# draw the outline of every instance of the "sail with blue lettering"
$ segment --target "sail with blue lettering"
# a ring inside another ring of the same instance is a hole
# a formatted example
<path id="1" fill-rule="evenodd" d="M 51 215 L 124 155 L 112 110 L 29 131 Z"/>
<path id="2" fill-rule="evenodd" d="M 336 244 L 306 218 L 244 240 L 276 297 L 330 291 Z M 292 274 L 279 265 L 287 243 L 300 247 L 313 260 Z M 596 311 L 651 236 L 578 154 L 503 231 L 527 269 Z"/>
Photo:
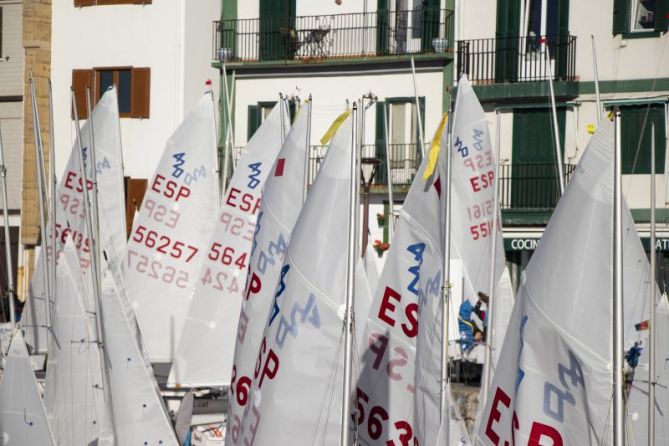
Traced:
<path id="1" fill-rule="evenodd" d="M 67 240 L 60 255 L 57 267 L 57 297 L 53 306 L 52 329 L 46 373 L 45 405 L 56 442 L 64 445 L 87 444 L 109 445 L 113 444 L 113 438 L 110 401 L 105 401 L 105 386 L 97 334 L 96 311 L 92 301 L 92 294 L 86 288 L 75 248 L 71 240 Z"/>
<path id="2" fill-rule="evenodd" d="M 93 129 L 96 160 L 100 230 L 100 245 L 106 259 L 117 264 L 124 254 L 126 243 L 126 231 L 122 150 L 120 138 L 118 105 L 116 88 L 112 87 L 102 96 L 92 112 Z M 90 262 L 90 245 L 85 220 L 83 198 L 83 182 L 81 177 L 78 151 L 80 145 L 75 141 L 62 177 L 57 185 L 56 222 L 57 251 L 60 252 L 66 240 L 71 239 L 80 259 L 81 267 L 86 281 L 92 285 Z M 44 273 L 39 253 L 35 266 L 35 270 L 30 284 L 29 293 L 20 324 L 25 329 L 26 341 L 32 348 L 32 352 L 43 353 L 47 351 L 46 314 L 46 291 L 44 287 Z M 87 156 L 90 145 L 89 127 L 91 120 L 87 120 L 81 130 L 82 146 L 86 155 L 84 160 L 91 159 Z M 91 178 L 92 166 L 85 160 L 89 183 L 87 189 L 92 187 Z M 50 223 L 47 229 L 50 236 Z"/>
<path id="3" fill-rule="evenodd" d="M 235 340 L 228 419 L 228 438 L 232 441 L 231 429 L 240 424 L 248 398 L 248 394 L 265 325 L 272 303 L 284 256 L 290 241 L 292 231 L 302 208 L 305 170 L 306 139 L 309 115 L 309 111 L 303 108 L 299 112 L 295 122 L 292 127 L 266 181 L 257 220 L 253 246 L 250 251 L 248 278 L 241 307 Z M 311 103 L 307 103 L 304 107 L 311 107 Z"/>
<path id="4" fill-rule="evenodd" d="M 284 445 L 338 444 L 340 440 L 344 353 L 344 323 L 346 286 L 351 176 L 351 158 L 353 153 L 352 120 L 349 115 L 336 132 L 328 148 L 315 181 L 292 232 L 292 236 L 280 272 L 279 280 L 258 351 L 247 403 L 241 423 L 230 429 L 233 444 Z"/>
<path id="5" fill-rule="evenodd" d="M 612 445 L 612 340 L 613 252 L 613 124 L 607 121 L 602 123 L 590 142 L 551 218 L 539 244 L 523 275 L 476 437 L 476 445 L 522 444 Z M 647 319 L 649 305 L 647 281 L 649 266 L 631 215 L 623 201 L 623 261 L 625 349 L 629 348 L 641 338 L 633 325 Z"/>
<path id="6" fill-rule="evenodd" d="M 207 92 L 168 140 L 160 161 L 148 187 L 128 241 L 125 262 L 126 269 L 125 278 L 129 297 L 152 362 L 167 362 L 172 360 L 191 300 L 193 287 L 199 279 L 200 266 L 208 254 L 208 245 L 216 220 L 217 202 L 216 143 L 214 109 L 211 94 Z"/>
<path id="7" fill-rule="evenodd" d="M 267 178 L 281 174 L 286 162 L 276 159 L 282 146 L 282 134 L 287 131 L 290 125 L 285 101 L 280 100 L 248 143 L 246 152 L 239 161 L 226 191 L 213 234 L 203 252 L 204 258 L 179 342 L 168 382 L 172 385 L 201 386 L 220 386 L 230 384 L 237 327 L 240 315 L 254 235 L 264 223 L 260 210 L 262 189 Z M 299 152 L 304 153 L 306 127 L 302 119 L 302 133 L 294 132 L 289 144 L 300 147 Z M 303 166 L 294 181 L 303 185 Z M 301 200 L 302 194 L 300 189 L 293 199 Z M 285 249 L 278 240 L 275 249 Z M 303 155 L 299 162 L 304 164 Z"/>
<path id="8" fill-rule="evenodd" d="M 440 369 L 426 370 L 420 362 L 429 362 L 416 351 L 419 337 L 428 338 L 439 351 L 441 344 L 440 326 L 441 300 L 445 239 L 444 227 L 446 191 L 445 161 L 447 154 L 444 136 L 437 145 L 436 167 L 431 174 L 423 175 L 427 168 L 433 168 L 429 157 L 425 158 L 402 206 L 390 248 L 369 310 L 363 343 L 364 348 L 356 390 L 356 409 L 353 415 L 361 442 L 365 444 L 435 444 L 440 422 L 438 405 L 428 433 L 417 428 L 423 421 L 416 418 L 415 402 L 426 398 L 419 393 L 435 391 L 438 403 Z M 445 116 L 440 125 L 442 132 L 446 122 Z M 431 332 L 419 334 L 425 328 Z M 439 355 L 434 359 L 439 362 Z"/>
<path id="9" fill-rule="evenodd" d="M 39 391 L 38 386 L 21 330 L 16 330 L 13 336 L 8 353 L 5 359 L 5 366 L 0 381 L 0 442 L 5 445 L 36 445 L 51 446 L 55 444 L 46 415 L 44 406 Z"/>

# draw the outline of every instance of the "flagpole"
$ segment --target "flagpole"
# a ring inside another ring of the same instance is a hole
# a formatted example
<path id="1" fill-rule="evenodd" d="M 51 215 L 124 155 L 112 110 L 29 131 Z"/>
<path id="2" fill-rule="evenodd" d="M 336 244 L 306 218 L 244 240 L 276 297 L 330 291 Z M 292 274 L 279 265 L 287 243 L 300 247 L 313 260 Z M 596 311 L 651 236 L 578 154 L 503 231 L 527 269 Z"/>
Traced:
<path id="1" fill-rule="evenodd" d="M 357 132 L 358 118 L 357 114 L 358 110 L 357 104 L 354 102 L 351 116 L 352 124 L 350 174 L 349 199 L 349 220 L 346 287 L 346 298 L 344 320 L 345 347 L 344 352 L 344 371 L 343 394 L 341 420 L 341 446 L 348 446 L 350 418 L 351 392 L 352 358 L 353 326 L 354 273 L 357 255 L 356 238 L 356 229 L 358 225 L 358 210 L 356 204 L 359 191 L 359 178 Z"/>
<path id="2" fill-rule="evenodd" d="M 591 35 L 592 50 L 593 58 L 594 79 L 595 89 L 595 93 L 597 112 L 597 123 L 600 124 L 602 116 L 602 111 L 600 95 L 599 84 L 598 71 L 596 51 L 595 39 L 594 35 Z"/>
<path id="3" fill-rule="evenodd" d="M 11 331 L 13 336 L 16 327 L 15 314 L 15 305 L 14 301 L 15 297 L 15 288 L 13 274 L 13 266 L 11 249 L 9 225 L 7 184 L 6 177 L 6 167 L 4 163 L 4 149 L 2 143 L 2 137 L 0 132 L 0 172 L 3 200 L 3 210 L 5 246 L 5 251 L 7 270 L 8 291 Z"/>
<path id="4" fill-rule="evenodd" d="M 655 446 L 655 396 L 656 374 L 656 333 L 655 329 L 656 321 L 656 216 L 656 185 L 655 170 L 656 166 L 655 151 L 655 126 L 653 122 L 651 125 L 651 190 L 650 194 L 651 204 L 650 227 L 650 294 L 651 298 L 649 327 L 650 325 L 649 342 L 649 406 L 648 431 L 649 439 L 648 446 Z"/>
<path id="5" fill-rule="evenodd" d="M 412 55 L 410 60 L 411 64 L 411 68 L 413 81 L 415 104 L 419 130 L 419 147 L 423 158 L 426 156 L 424 144 L 424 133 L 423 128 L 422 117 L 420 112 L 418 91 L 417 90 L 417 85 L 415 69 L 414 58 Z"/>
<path id="6" fill-rule="evenodd" d="M 306 200 L 308 190 L 309 180 L 309 169 L 310 151 L 311 129 L 312 105 L 312 97 L 310 93 L 306 106 L 307 106 L 308 119 L 305 142 L 304 169 L 304 176 L 303 199 L 303 204 Z"/>
<path id="7" fill-rule="evenodd" d="M 614 254 L 613 313 L 613 366 L 614 370 L 613 379 L 614 388 L 613 393 L 614 400 L 613 409 L 613 446 L 624 446 L 624 438 L 625 429 L 624 422 L 625 410 L 623 390 L 624 386 L 623 365 L 624 342 L 623 323 L 623 276 L 622 227 L 622 204 L 621 163 L 621 142 L 620 111 L 616 106 L 615 113 L 614 195 L 614 231 L 613 250 Z"/>
<path id="8" fill-rule="evenodd" d="M 50 336 L 51 324 L 51 306 L 52 292 L 49 279 L 47 259 L 47 239 L 45 215 L 46 210 L 44 201 L 45 197 L 45 183 L 42 152 L 42 145 L 39 115 L 37 110 L 37 106 L 34 81 L 30 72 L 29 84 L 30 84 L 33 118 L 33 126 L 35 143 L 36 171 L 38 182 L 38 197 L 40 217 L 41 255 L 41 261 L 44 273 L 45 304 L 47 339 L 48 340 Z"/>
<path id="9" fill-rule="evenodd" d="M 491 239 L 490 278 L 489 282 L 490 286 L 489 293 L 487 321 L 487 335 L 484 361 L 483 384 L 482 400 L 479 404 L 484 408 L 491 380 L 492 366 L 491 362 L 492 358 L 491 350 L 494 338 L 494 314 L 496 284 L 495 279 L 496 275 L 497 237 L 499 217 L 499 209 L 498 180 L 500 152 L 501 132 L 501 117 L 500 110 L 496 109 L 496 137 L 494 161 L 495 163 L 495 174 L 493 184 L 493 214 L 494 218 Z"/>
<path id="10" fill-rule="evenodd" d="M 49 260 L 51 275 L 51 288 L 54 294 L 57 287 L 57 276 L 56 272 L 57 250 L 56 227 L 56 208 L 57 182 L 55 164 L 55 135 L 53 107 L 52 86 L 50 78 L 48 83 L 50 116 L 50 145 L 49 149 L 50 167 L 50 225 L 52 237 L 50 241 L 51 251 L 51 257 Z"/>
<path id="11" fill-rule="evenodd" d="M 446 162 L 446 198 L 445 231 L 444 268 L 442 291 L 442 330 L 441 373 L 440 414 L 440 419 L 445 421 L 445 438 L 450 438 L 450 405 L 447 400 L 448 395 L 447 390 L 450 385 L 448 343 L 449 313 L 450 294 L 451 290 L 450 281 L 451 220 L 452 165 L 451 160 L 451 156 L 453 148 L 453 137 L 452 137 L 454 118 L 454 105 L 449 94 L 449 109 Z"/>
<path id="12" fill-rule="evenodd" d="M 547 77 L 549 86 L 551 111 L 554 134 L 554 139 L 556 150 L 556 161 L 558 173 L 558 182 L 561 196 L 564 192 L 565 184 L 564 183 L 563 164 L 561 147 L 561 143 L 557 118 L 556 104 L 552 78 L 552 73 L 550 70 L 550 63 L 549 50 L 546 44 L 546 37 L 542 35 L 541 42 L 549 72 Z M 544 7 L 541 11 L 545 11 Z"/>
<path id="13" fill-rule="evenodd" d="M 392 180 L 391 157 L 391 152 L 389 138 L 389 129 L 387 111 L 387 104 L 383 104 L 384 131 L 387 178 L 387 183 L 389 204 L 388 237 L 388 243 L 391 243 L 394 230 L 394 209 L 393 186 Z"/>

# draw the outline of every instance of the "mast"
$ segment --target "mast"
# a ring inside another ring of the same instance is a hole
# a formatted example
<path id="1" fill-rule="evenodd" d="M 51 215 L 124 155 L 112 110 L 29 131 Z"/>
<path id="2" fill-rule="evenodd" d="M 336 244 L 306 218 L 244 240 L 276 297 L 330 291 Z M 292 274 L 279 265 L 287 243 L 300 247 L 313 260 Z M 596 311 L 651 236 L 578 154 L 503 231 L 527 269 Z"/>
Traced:
<path id="1" fill-rule="evenodd" d="M 52 236 L 50 241 L 51 255 L 49 261 L 51 280 L 51 288 L 55 294 L 57 280 L 56 268 L 57 254 L 56 223 L 56 208 L 57 182 L 55 164 L 55 134 L 53 109 L 52 86 L 50 78 L 48 83 L 50 116 L 50 145 L 49 150 L 50 186 L 50 227 Z"/>
<path id="2" fill-rule="evenodd" d="M 281 124 L 280 122 L 281 138 L 281 143 L 282 145 L 285 140 L 285 128 L 284 124 L 285 120 L 285 101 L 282 93 L 279 93 L 280 103 L 280 118 Z"/>
<path id="3" fill-rule="evenodd" d="M 447 174 L 446 183 L 445 245 L 444 254 L 444 267 L 442 293 L 442 329 L 441 374 L 440 413 L 440 419 L 445 421 L 445 438 L 450 439 L 450 405 L 447 400 L 447 390 L 450 385 L 448 347 L 449 310 L 450 294 L 451 290 L 450 281 L 451 220 L 452 165 L 451 160 L 451 156 L 453 148 L 453 141 L 452 134 L 454 126 L 454 109 L 453 102 L 450 97 L 447 140 L 446 167 Z"/>
<path id="4" fill-rule="evenodd" d="M 40 256 L 44 273 L 43 277 L 45 293 L 45 305 L 47 336 L 47 341 L 50 335 L 51 323 L 50 319 L 51 315 L 51 307 L 52 291 L 49 279 L 47 259 L 47 237 L 45 215 L 45 183 L 42 152 L 42 143 L 39 116 L 37 106 L 34 81 L 31 72 L 29 81 L 31 94 L 33 121 L 33 126 L 35 142 L 35 159 L 37 167 L 36 170 L 38 182 L 38 189 L 40 220 L 41 254 Z"/>
<path id="5" fill-rule="evenodd" d="M 613 250 L 614 255 L 613 284 L 613 367 L 614 371 L 613 378 L 613 446 L 624 446 L 624 434 L 625 430 L 624 421 L 625 411 L 623 390 L 624 386 L 623 365 L 624 342 L 623 325 L 623 291 L 622 214 L 621 155 L 621 143 L 620 112 L 616 106 L 615 111 L 615 127 L 614 184 L 614 204 L 613 208 L 614 218 L 613 227 L 614 231 Z"/>
<path id="6" fill-rule="evenodd" d="M 495 300 L 494 296 L 497 284 L 495 283 L 496 271 L 495 271 L 497 251 L 497 230 L 499 207 L 498 180 L 500 152 L 501 132 L 501 117 L 500 110 L 496 109 L 496 138 L 494 159 L 495 165 L 495 173 L 493 185 L 493 226 L 491 238 L 490 277 L 490 284 L 488 308 L 488 327 L 485 352 L 483 379 L 483 392 L 481 392 L 483 399 L 480 403 L 484 408 L 491 379 L 492 366 L 491 362 L 492 358 L 491 349 L 493 344 L 494 334 L 494 310 Z"/>
<path id="7" fill-rule="evenodd" d="M 306 200 L 308 190 L 309 180 L 309 167 L 310 151 L 311 129 L 312 103 L 312 97 L 310 93 L 307 103 L 304 105 L 307 106 L 308 119 L 307 126 L 305 142 L 304 169 L 304 176 L 303 199 L 303 204 Z"/>
<path id="8" fill-rule="evenodd" d="M 383 109 L 385 144 L 387 179 L 388 197 L 389 201 L 388 240 L 390 244 L 394 230 L 394 210 L 393 187 L 392 180 L 391 157 L 391 152 L 389 138 L 389 129 L 387 111 L 387 104 L 384 104 Z"/>
<path id="9" fill-rule="evenodd" d="M 597 109 L 597 119 L 598 125 L 601 121 L 602 115 L 602 111 L 600 95 L 599 84 L 598 72 L 596 50 L 595 39 L 594 35 L 591 35 L 593 62 L 594 77 L 595 89 L 596 105 Z"/>
<path id="10" fill-rule="evenodd" d="M 227 189 L 227 183 L 231 152 L 233 149 L 232 145 L 234 141 L 231 117 L 231 112 L 230 99 L 228 91 L 227 76 L 225 62 L 222 63 L 223 80 L 225 100 L 226 103 L 227 119 L 228 117 L 225 147 L 223 171 L 221 181 L 221 187 L 222 191 L 221 195 L 224 195 Z"/>
<path id="11" fill-rule="evenodd" d="M 96 342 L 100 353 L 101 371 L 104 384 L 103 390 L 106 401 L 111 402 L 110 383 L 106 360 L 104 335 L 100 285 L 98 246 L 99 227 L 93 227 L 91 207 L 89 200 L 88 187 L 86 186 L 83 193 L 84 212 L 88 236 L 90 243 L 91 271 L 92 277 L 95 308 L 97 338 Z M 94 206 L 97 207 L 97 178 L 94 142 L 93 136 L 93 119 L 90 104 L 90 91 L 87 87 L 87 96 L 86 101 L 88 117 L 89 137 L 89 145 L 88 150 L 91 166 L 91 191 Z M 79 120 L 77 110 L 74 90 L 71 88 L 71 100 L 75 123 L 77 143 L 77 151 L 82 184 L 88 185 L 88 179 L 84 157 Z M 113 413 L 110 413 L 115 439 L 116 437 L 116 428 L 113 422 Z"/>
<path id="12" fill-rule="evenodd" d="M 650 194 L 651 204 L 650 227 L 650 294 L 651 298 L 649 323 L 650 327 L 649 338 L 649 388 L 648 409 L 649 413 L 648 424 L 648 446 L 655 446 L 655 396 L 656 374 L 656 307 L 656 204 L 655 165 L 656 161 L 655 156 L 655 127 L 653 122 L 651 125 L 651 190 Z"/>
<path id="13" fill-rule="evenodd" d="M 354 101 L 351 115 L 352 125 L 350 179 L 349 200 L 349 220 L 348 243 L 345 310 L 344 325 L 345 344 L 344 349 L 344 373 L 341 428 L 341 446 L 348 446 L 350 417 L 351 391 L 352 359 L 353 327 L 354 323 L 353 317 L 354 281 L 355 265 L 357 256 L 356 235 L 358 224 L 358 210 L 356 205 L 359 186 L 359 180 L 357 132 L 358 106 Z"/>
<path id="14" fill-rule="evenodd" d="M 550 63 L 549 50 L 546 44 L 546 37 L 542 35 L 541 42 L 543 48 L 547 66 L 549 71 L 547 78 L 549 83 L 550 97 L 551 113 L 554 132 L 554 139 L 556 151 L 556 161 L 558 173 L 558 182 L 560 189 L 560 195 L 564 194 L 564 178 L 561 145 L 558 122 L 557 119 L 556 104 L 552 78 L 552 71 L 550 68 Z M 546 8 L 542 7 L 542 15 Z"/>
<path id="15" fill-rule="evenodd" d="M 3 202 L 3 210 L 5 246 L 5 252 L 7 269 L 8 291 L 10 318 L 12 333 L 13 334 L 16 326 L 15 317 L 15 306 L 14 302 L 15 296 L 15 288 L 13 274 L 13 266 L 11 250 L 9 225 L 7 184 L 6 179 L 6 168 L 4 162 L 4 151 L 2 143 L 2 137 L 0 132 L 0 172 Z"/>
<path id="16" fill-rule="evenodd" d="M 419 146 L 421 155 L 425 158 L 424 136 L 422 120 L 422 117 L 420 112 L 419 101 L 416 78 L 414 59 L 413 56 L 410 57 L 413 82 L 414 94 L 416 110 L 417 117 L 419 130 Z"/>

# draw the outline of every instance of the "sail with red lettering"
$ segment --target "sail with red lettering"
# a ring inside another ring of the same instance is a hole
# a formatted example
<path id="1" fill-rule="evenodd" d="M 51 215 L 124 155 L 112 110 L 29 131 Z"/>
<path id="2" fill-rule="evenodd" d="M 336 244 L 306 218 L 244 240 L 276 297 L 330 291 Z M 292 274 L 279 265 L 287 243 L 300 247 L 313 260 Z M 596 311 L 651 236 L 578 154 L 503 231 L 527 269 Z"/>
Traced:
<path id="1" fill-rule="evenodd" d="M 292 232 L 292 237 L 281 268 L 279 279 L 260 345 L 242 423 L 233 422 L 230 432 L 233 444 L 255 444 L 259 445 L 280 444 L 338 444 L 340 438 L 344 353 L 344 324 L 347 265 L 351 176 L 351 159 L 353 152 L 352 120 L 349 115 L 336 132 L 329 146 L 314 183 Z"/>
<path id="2" fill-rule="evenodd" d="M 267 178 L 282 173 L 286 161 L 276 160 L 282 145 L 282 132 L 287 132 L 290 125 L 285 101 L 280 100 L 248 143 L 246 151 L 238 163 L 223 200 L 213 236 L 203 252 L 204 259 L 177 349 L 169 379 L 170 384 L 193 386 L 220 386 L 230 384 L 237 326 L 239 319 L 254 234 L 263 226 L 263 215 L 259 214 L 262 189 Z M 288 144 L 302 154 L 299 162 L 304 165 L 306 122 L 302 118 L 299 130 L 289 135 Z M 279 239 L 272 254 L 277 255 L 286 248 Z M 296 174 L 292 181 L 303 184 L 303 167 Z M 295 196 L 286 199 L 301 201 L 301 187 Z"/>
<path id="3" fill-rule="evenodd" d="M 100 246 L 110 263 L 119 264 L 125 250 L 126 238 L 123 166 L 120 136 L 118 106 L 116 89 L 112 87 L 105 93 L 92 111 L 93 131 L 96 160 L 100 230 Z M 75 141 L 67 164 L 57 187 L 56 224 L 57 250 L 61 250 L 66 240 L 71 239 L 79 257 L 85 280 L 92 285 L 90 273 L 90 247 L 85 220 L 83 198 L 83 182 L 81 177 L 78 151 L 80 145 Z M 28 298 L 22 315 L 21 326 L 25 329 L 26 341 L 32 348 L 32 352 L 46 352 L 47 346 L 44 277 L 43 265 L 39 257 L 40 253 L 35 264 L 35 269 L 30 285 Z M 90 146 L 89 124 L 90 119 L 83 126 L 81 132 L 82 146 L 86 155 Z M 92 167 L 87 161 L 91 157 L 84 156 L 90 182 Z M 50 236 L 50 223 L 47 230 Z"/>
<path id="4" fill-rule="evenodd" d="M 272 303 L 284 255 L 287 249 L 293 228 L 302 208 L 305 170 L 306 140 L 309 111 L 303 108 L 299 113 L 274 164 L 266 181 L 257 220 L 253 247 L 250 251 L 248 280 L 242 301 L 236 336 L 231 336 L 236 343 L 234 347 L 234 361 L 232 367 L 228 431 L 233 426 L 240 423 L 248 398 L 249 389 L 263 332 Z M 304 107 L 311 107 L 311 103 L 307 103 Z M 229 341 L 218 339 L 219 343 Z"/>
<path id="5" fill-rule="evenodd" d="M 495 373 L 478 428 L 476 445 L 522 444 L 612 445 L 612 340 L 613 252 L 613 124 L 607 121 L 602 123 L 590 142 L 550 220 L 539 244 L 523 275 Z M 625 349 L 640 338 L 633 325 L 647 319 L 649 305 L 647 280 L 649 265 L 629 211 L 623 202 L 623 261 Z"/>
<path id="6" fill-rule="evenodd" d="M 444 136 L 438 154 L 436 169 L 425 179 L 423 173 L 430 164 L 430 158 L 426 157 L 410 189 L 400 212 L 393 238 L 370 308 L 363 343 L 361 370 L 356 389 L 356 409 L 353 417 L 358 426 L 358 434 L 363 444 L 435 444 L 440 422 L 438 405 L 435 413 L 436 419 L 430 427 L 431 440 L 426 441 L 428 434 L 417 429 L 414 402 L 419 396 L 415 393 L 424 391 L 424 386 L 436 387 L 438 400 L 440 369 L 433 374 L 422 367 L 416 350 L 418 334 L 425 327 L 432 331 L 428 335 L 440 351 L 440 331 L 424 318 L 436 318 L 435 325 L 440 327 L 440 309 L 445 242 L 444 226 L 446 191 L 445 161 L 447 154 Z"/>
<path id="7" fill-rule="evenodd" d="M 77 254 L 72 241 L 68 239 L 63 247 L 57 267 L 57 296 L 53 307 L 52 328 L 46 372 L 45 401 L 47 412 L 57 444 L 70 445 L 78 444 L 85 445 L 93 443 L 101 445 L 113 445 L 113 439 L 110 401 L 105 401 L 102 367 L 97 333 L 96 312 L 90 291 L 86 289 Z"/>
<path id="8" fill-rule="evenodd" d="M 655 402 L 655 446 L 669 446 L 669 440 L 669 307 L 666 295 L 663 295 L 656 309 L 656 338 L 655 343 L 656 347 Z M 634 381 L 631 387 L 627 408 L 629 420 L 628 427 L 631 431 L 630 436 L 634 438 L 630 445 L 644 445 L 649 444 L 648 415 L 648 399 L 649 355 L 647 342 L 635 372 Z"/>
<path id="9" fill-rule="evenodd" d="M 197 282 L 201 264 L 207 256 L 208 245 L 216 219 L 217 202 L 216 143 L 214 109 L 211 94 L 206 93 L 167 142 L 163 155 L 146 191 L 139 214 L 135 219 L 128 243 L 125 260 L 126 268 L 125 280 L 132 305 L 152 363 L 171 361 L 191 301 L 192 289 Z"/>
<path id="10" fill-rule="evenodd" d="M 21 330 L 17 329 L 14 333 L 5 362 L 3 373 L 0 379 L 0 441 L 6 445 L 41 445 L 48 446 L 55 445 L 39 391 L 38 386 Z"/>

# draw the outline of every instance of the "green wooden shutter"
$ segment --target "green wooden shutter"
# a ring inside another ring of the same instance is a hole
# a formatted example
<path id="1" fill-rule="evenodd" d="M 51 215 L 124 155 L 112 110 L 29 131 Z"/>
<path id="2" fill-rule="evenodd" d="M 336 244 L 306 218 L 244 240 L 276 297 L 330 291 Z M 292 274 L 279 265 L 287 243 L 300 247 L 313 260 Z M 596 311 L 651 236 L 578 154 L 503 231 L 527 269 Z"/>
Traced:
<path id="1" fill-rule="evenodd" d="M 428 139 L 431 138 L 425 132 L 425 97 L 419 97 L 418 104 L 418 108 L 420 113 L 421 119 L 422 124 L 423 122 L 423 130 L 424 140 L 423 142 L 426 150 L 429 150 L 429 143 Z M 416 161 L 415 167 L 417 170 L 422 162 L 423 156 L 421 148 L 417 144 L 416 149 L 417 152 L 415 157 Z M 416 141 L 420 141 L 418 137 L 416 137 Z"/>
<path id="2" fill-rule="evenodd" d="M 376 50 L 379 55 L 387 54 L 389 49 L 389 19 L 388 0 L 377 0 L 377 35 Z"/>
<path id="3" fill-rule="evenodd" d="M 387 170 L 385 166 L 386 158 L 386 146 L 385 148 L 386 141 L 385 134 L 384 113 L 387 112 L 387 104 L 381 100 L 376 103 L 376 120 L 375 133 L 376 157 L 382 162 L 376 170 L 374 181 L 378 184 L 387 184 Z"/>
<path id="4" fill-rule="evenodd" d="M 423 5 L 422 10 L 423 15 L 422 26 L 421 47 L 422 51 L 432 51 L 432 39 L 439 37 L 440 2 L 440 0 L 422 0 Z"/>
<path id="5" fill-rule="evenodd" d="M 248 122 L 247 140 L 250 140 L 259 126 L 261 118 L 260 113 L 260 106 L 256 105 L 248 105 L 248 113 L 247 124 Z"/>
<path id="6" fill-rule="evenodd" d="M 651 145 L 651 129 L 653 122 L 655 126 L 656 173 L 663 173 L 665 161 L 665 121 L 663 104 L 654 104 L 650 106 L 644 105 L 621 107 L 621 135 L 622 157 L 622 174 L 650 174 L 651 159 L 650 155 Z M 644 128 L 644 119 L 646 122 Z"/>
<path id="7" fill-rule="evenodd" d="M 568 71 L 569 29 L 569 0 L 559 0 L 557 7 L 558 7 L 558 24 L 557 29 L 558 35 L 556 41 L 555 59 L 556 63 L 555 70 L 555 74 L 558 79 L 565 79 Z"/>
<path id="8" fill-rule="evenodd" d="M 495 78 L 496 82 L 514 82 L 517 80 L 518 64 L 518 38 L 520 34 L 520 0 L 498 0 L 497 5 L 497 22 L 496 37 L 495 60 Z"/>
<path id="9" fill-rule="evenodd" d="M 656 9 L 655 14 L 655 30 L 657 31 L 664 32 L 669 30 L 669 0 L 655 0 Z"/>
<path id="10" fill-rule="evenodd" d="M 629 31 L 629 4 L 630 0 L 614 0 L 613 17 L 613 35 L 624 33 Z"/>

